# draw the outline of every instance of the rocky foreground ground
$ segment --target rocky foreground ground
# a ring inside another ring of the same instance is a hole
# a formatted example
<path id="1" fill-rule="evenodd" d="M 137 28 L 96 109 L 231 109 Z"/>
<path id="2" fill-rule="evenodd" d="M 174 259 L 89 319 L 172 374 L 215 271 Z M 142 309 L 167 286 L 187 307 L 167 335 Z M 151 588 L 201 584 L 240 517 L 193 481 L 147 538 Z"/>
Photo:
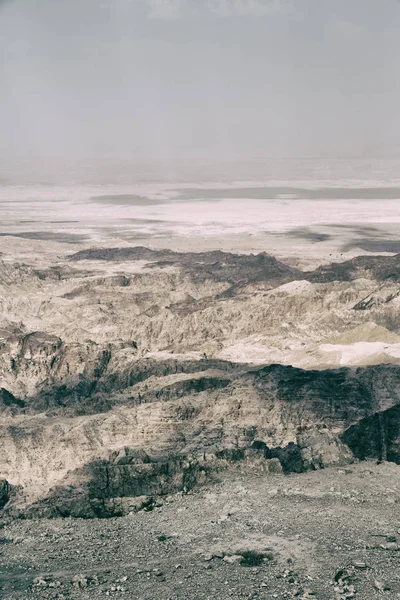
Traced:
<path id="1" fill-rule="evenodd" d="M 0 532 L 0 597 L 8 600 L 37 599 L 86 599 L 111 597 L 141 600 L 168 600 L 283 599 L 287 598 L 333 600 L 387 598 L 400 598 L 400 465 L 367 461 L 341 468 L 332 468 L 295 475 L 247 474 L 240 472 L 224 474 L 214 484 L 200 487 L 190 493 L 166 496 L 151 510 L 111 519 L 46 519 L 3 522 Z"/>

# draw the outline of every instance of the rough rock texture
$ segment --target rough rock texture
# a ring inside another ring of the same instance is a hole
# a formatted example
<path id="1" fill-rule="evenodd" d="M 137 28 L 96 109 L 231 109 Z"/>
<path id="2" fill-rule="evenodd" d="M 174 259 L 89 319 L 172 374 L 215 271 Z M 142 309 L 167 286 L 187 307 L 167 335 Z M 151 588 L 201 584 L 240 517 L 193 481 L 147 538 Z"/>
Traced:
<path id="1" fill-rule="evenodd" d="M 96 461 L 84 467 L 76 476 L 87 480 L 87 483 L 78 487 L 70 486 L 59 486 L 49 494 L 47 498 L 34 504 L 22 512 L 23 516 L 65 517 L 69 516 L 85 518 L 121 516 L 142 509 L 152 509 L 156 497 L 192 489 L 199 482 L 205 482 L 207 465 L 183 455 L 152 459 L 142 450 L 125 448 L 123 452 L 119 451 L 112 454 L 108 460 Z M 19 515 L 18 509 L 11 508 L 8 514 Z"/>
<path id="2" fill-rule="evenodd" d="M 25 486 L 25 495 L 33 499 L 49 494 L 48 487 L 61 486 L 63 495 L 68 488 L 84 486 L 92 500 L 163 494 L 188 487 L 184 465 L 189 461 L 193 481 L 238 462 L 252 469 L 269 470 L 268 460 L 277 459 L 285 473 L 351 462 L 352 455 L 337 436 L 360 420 L 399 403 L 400 385 L 400 367 L 392 365 L 325 371 L 307 371 L 279 365 L 251 369 L 219 363 L 220 370 L 206 369 L 217 364 L 205 361 L 184 364 L 183 370 L 158 362 L 131 378 L 103 373 L 97 380 L 97 389 L 102 389 L 102 377 L 106 377 L 103 392 L 98 392 L 98 399 L 108 396 L 108 406 L 100 412 L 95 411 L 96 404 L 92 395 L 93 386 L 89 383 L 63 395 L 63 401 L 52 405 L 48 415 L 35 414 L 38 398 L 26 399 L 28 414 L 4 418 L 1 427 L 2 474 L 12 483 Z M 116 458 L 109 456 L 110 450 L 117 453 L 125 447 L 157 458 L 141 462 L 139 468 L 125 457 L 122 464 L 115 466 Z M 60 492 L 50 492 L 55 513 L 90 514 L 91 508 L 61 508 L 65 503 Z M 100 501 L 96 514 L 118 514 L 126 510 L 108 503 L 105 509 Z M 88 401 L 94 402 L 90 414 L 83 414 Z M 108 482 L 108 493 L 92 491 L 104 488 L 104 481 Z M 182 456 L 179 460 L 167 458 L 177 452 Z M 81 505 L 86 492 L 77 499 Z M 110 382 L 117 388 L 113 394 Z"/>
<path id="3" fill-rule="evenodd" d="M 25 402 L 17 398 L 5 388 L 0 388 L 0 411 L 2 412 L 9 411 L 13 413 L 17 412 L 25 407 Z"/>
<path id="4" fill-rule="evenodd" d="M 221 252 L 181 253 L 140 248 L 87 249 L 70 256 L 69 262 L 51 263 L 39 269 L 19 264 L 0 262 L 0 309 L 4 318 L 0 332 L 0 477 L 24 489 L 12 500 L 12 510 L 23 510 L 27 503 L 44 512 L 93 515 L 123 514 L 139 504 L 132 497 L 150 498 L 191 487 L 228 468 L 290 473 L 344 464 L 353 460 L 349 445 L 357 456 L 387 456 L 396 458 L 394 425 L 387 425 L 387 455 L 354 445 L 349 432 L 359 426 L 359 436 L 374 439 L 370 434 L 376 414 L 391 424 L 400 400 L 400 329 L 397 317 L 400 304 L 398 274 L 399 256 L 360 257 L 341 264 L 332 264 L 307 273 L 294 269 L 266 254 L 242 255 Z M 126 447 L 132 460 L 121 463 L 114 457 Z M 138 462 L 135 452 L 144 452 L 148 460 Z"/>
<path id="5" fill-rule="evenodd" d="M 110 261 L 143 260 L 153 264 L 154 268 L 175 265 L 179 265 L 183 272 L 188 274 L 198 283 L 203 283 L 207 280 L 219 281 L 242 285 L 259 281 L 270 281 L 275 283 L 289 281 L 297 278 L 302 272 L 287 266 L 264 252 L 257 255 L 242 255 L 223 252 L 219 251 L 194 253 L 178 253 L 168 250 L 156 251 L 141 247 L 132 248 L 115 248 L 84 250 L 71 255 L 71 261 L 93 260 Z"/>
<path id="6" fill-rule="evenodd" d="M 369 458 L 374 458 L 384 461 L 388 460 L 400 464 L 400 406 L 397 405 L 389 409 L 374 414 L 361 420 L 356 424 L 345 431 L 341 437 L 346 444 L 351 448 L 355 456 L 362 460 Z"/>
<path id="7" fill-rule="evenodd" d="M 164 365 L 165 376 L 153 376 L 150 368 L 146 377 L 115 396 L 115 407 L 110 396 L 110 411 L 59 418 L 54 407 L 50 415 L 22 415 L 3 421 L 1 438 L 4 473 L 8 479 L 42 496 L 48 486 L 88 486 L 92 498 L 125 497 L 162 494 L 187 487 L 185 465 L 188 460 L 191 466 L 188 472 L 204 479 L 207 473 L 226 468 L 236 462 L 254 468 L 256 458 L 261 470 L 269 470 L 268 464 L 261 466 L 262 460 L 278 459 L 284 472 L 299 472 L 309 468 L 319 468 L 351 462 L 352 455 L 336 436 L 353 424 L 382 409 L 397 404 L 400 391 L 400 367 L 393 365 L 326 371 L 307 371 L 276 365 L 246 370 L 225 365 L 225 371 L 199 371 L 197 375 L 186 373 L 169 374 L 168 365 Z M 155 459 L 141 460 L 138 468 L 135 460 L 126 458 L 139 451 Z M 120 448 L 129 447 L 128 455 L 116 459 Z M 110 458 L 109 453 L 113 448 L 118 453 Z M 180 458 L 168 458 L 179 452 Z M 94 490 L 107 489 L 107 493 Z"/>
<path id="8" fill-rule="evenodd" d="M 10 486 L 7 480 L 1 479 L 0 480 L 0 510 L 8 503 L 10 496 Z"/>
<path id="9" fill-rule="evenodd" d="M 373 279 L 379 281 L 383 281 L 392 280 L 398 282 L 400 281 L 400 254 L 393 256 L 359 256 L 347 261 L 340 263 L 334 263 L 320 267 L 308 276 L 309 280 L 313 282 L 324 283 L 331 281 L 350 281 L 361 278 Z"/>
<path id="10" fill-rule="evenodd" d="M 64 597 L 73 600 L 99 599 L 109 597 L 154 600 L 163 599 L 234 600 L 343 600 L 343 595 L 356 600 L 397 599 L 400 592 L 398 566 L 400 542 L 399 519 L 400 467 L 390 462 L 377 465 L 375 461 L 288 476 L 265 474 L 256 471 L 220 473 L 220 482 L 198 488 L 188 493 L 164 497 L 162 501 L 137 513 L 117 519 L 58 519 L 13 520 L 0 530 L 0 597 L 10 600 L 60 600 Z"/>
<path id="11" fill-rule="evenodd" d="M 353 455 L 349 448 L 328 430 L 324 428 L 319 429 L 315 429 L 299 433 L 297 440 L 298 445 L 300 449 L 304 470 L 312 468 L 313 469 L 323 468 L 334 465 L 343 466 L 353 462 Z"/>

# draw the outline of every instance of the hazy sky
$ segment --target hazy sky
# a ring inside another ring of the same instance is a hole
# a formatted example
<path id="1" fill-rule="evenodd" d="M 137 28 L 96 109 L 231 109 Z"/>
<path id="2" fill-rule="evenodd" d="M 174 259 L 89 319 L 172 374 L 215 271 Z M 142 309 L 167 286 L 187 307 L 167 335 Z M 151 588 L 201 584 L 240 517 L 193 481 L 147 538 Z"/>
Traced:
<path id="1" fill-rule="evenodd" d="M 0 0 L 0 158 L 3 164 L 15 159 L 62 160 L 176 157 L 230 160 L 269 156 L 293 156 L 400 155 L 400 2 L 393 0 Z"/>

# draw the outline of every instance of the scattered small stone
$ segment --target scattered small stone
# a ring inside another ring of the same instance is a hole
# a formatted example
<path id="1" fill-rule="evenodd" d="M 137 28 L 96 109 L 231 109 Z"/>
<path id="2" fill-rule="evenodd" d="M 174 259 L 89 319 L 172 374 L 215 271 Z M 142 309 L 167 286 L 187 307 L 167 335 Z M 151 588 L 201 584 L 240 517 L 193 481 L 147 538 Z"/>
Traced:
<path id="1" fill-rule="evenodd" d="M 400 550 L 400 546 L 396 543 L 394 542 L 390 542 L 385 544 L 380 544 L 379 547 L 381 549 L 391 551 L 398 551 Z"/>
<path id="2" fill-rule="evenodd" d="M 207 562 L 212 560 L 214 556 L 212 553 L 208 553 L 203 556 L 203 561 Z"/>
<path id="3" fill-rule="evenodd" d="M 344 569 L 341 569 L 336 572 L 334 579 L 337 582 L 345 581 L 351 579 L 351 575 L 348 571 Z"/>
<path id="4" fill-rule="evenodd" d="M 355 597 L 355 588 L 352 582 L 353 573 L 346 569 L 340 569 L 336 574 L 334 580 L 336 582 L 336 586 L 334 587 L 335 595 L 336 600 L 349 600 Z"/>
<path id="5" fill-rule="evenodd" d="M 397 540 L 396 536 L 394 535 L 390 535 L 386 536 L 386 541 L 389 542 L 396 542 Z"/>
<path id="6" fill-rule="evenodd" d="M 88 584 L 88 580 L 87 579 L 84 575 L 80 574 L 74 576 L 72 582 L 74 587 L 77 588 L 81 589 L 86 588 Z"/>
<path id="7" fill-rule="evenodd" d="M 33 585 L 37 587 L 47 587 L 48 583 L 43 579 L 39 577 L 38 577 L 33 580 Z"/>
<path id="8" fill-rule="evenodd" d="M 223 561 L 229 564 L 240 564 L 243 560 L 243 556 L 241 555 L 233 555 L 229 556 L 224 556 Z"/>

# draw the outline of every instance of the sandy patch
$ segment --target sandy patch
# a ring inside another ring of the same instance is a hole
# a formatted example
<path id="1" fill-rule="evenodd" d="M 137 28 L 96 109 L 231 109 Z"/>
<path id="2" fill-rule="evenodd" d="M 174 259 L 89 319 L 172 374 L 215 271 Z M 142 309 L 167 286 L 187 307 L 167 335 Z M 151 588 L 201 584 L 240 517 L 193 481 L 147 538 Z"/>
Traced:
<path id="1" fill-rule="evenodd" d="M 321 352 L 330 353 L 340 353 L 339 365 L 343 366 L 348 365 L 376 364 L 383 362 L 396 362 L 400 361 L 400 343 L 394 344 L 387 344 L 383 342 L 357 342 L 353 344 L 344 345 L 324 344 L 319 347 Z M 381 359 L 386 356 L 386 360 Z"/>

